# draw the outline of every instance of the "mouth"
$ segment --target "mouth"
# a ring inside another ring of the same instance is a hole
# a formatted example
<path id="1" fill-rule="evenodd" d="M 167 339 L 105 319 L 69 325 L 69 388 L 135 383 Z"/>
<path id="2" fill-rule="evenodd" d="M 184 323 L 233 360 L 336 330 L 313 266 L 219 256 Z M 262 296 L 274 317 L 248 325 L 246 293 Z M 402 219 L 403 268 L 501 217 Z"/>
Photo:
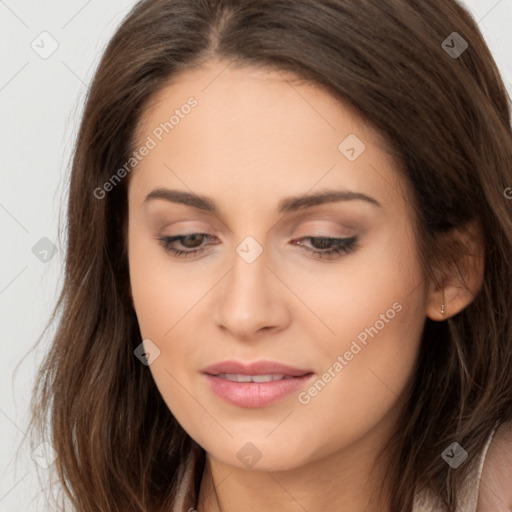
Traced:
<path id="1" fill-rule="evenodd" d="M 266 361 L 246 364 L 235 361 L 226 361 L 208 367 L 202 370 L 213 392 L 219 397 L 233 405 L 246 408 L 257 408 L 272 404 L 299 390 L 313 378 L 314 372 L 308 369 L 302 369 L 279 363 Z"/>
<path id="2" fill-rule="evenodd" d="M 296 377 L 282 374 L 272 374 L 256 375 L 234 374 L 225 374 L 219 374 L 214 376 L 228 380 L 234 382 L 255 382 L 259 383 L 275 381 L 280 380 L 292 379 Z"/>

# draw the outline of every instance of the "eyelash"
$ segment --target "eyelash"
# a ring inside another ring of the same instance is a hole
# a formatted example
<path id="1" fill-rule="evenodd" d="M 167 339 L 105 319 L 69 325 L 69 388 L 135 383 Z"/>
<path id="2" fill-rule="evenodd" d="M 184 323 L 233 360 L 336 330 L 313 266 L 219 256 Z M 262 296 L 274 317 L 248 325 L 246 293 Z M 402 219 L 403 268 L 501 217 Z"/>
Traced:
<path id="1" fill-rule="evenodd" d="M 310 253 L 317 256 L 321 259 L 333 259 L 341 257 L 341 255 L 350 253 L 354 251 L 358 248 L 357 237 L 343 238 L 321 237 L 303 237 L 298 240 L 315 240 L 328 241 L 334 243 L 337 247 L 327 250 L 321 251 L 310 249 L 304 249 Z M 198 255 L 203 253 L 205 249 L 204 246 L 200 248 L 186 251 L 174 248 L 171 244 L 178 240 L 181 240 L 189 236 L 197 237 L 198 236 L 213 238 L 209 235 L 200 233 L 193 233 L 185 235 L 167 236 L 158 238 L 158 240 L 165 250 L 177 257 L 186 258 L 190 255 Z"/>

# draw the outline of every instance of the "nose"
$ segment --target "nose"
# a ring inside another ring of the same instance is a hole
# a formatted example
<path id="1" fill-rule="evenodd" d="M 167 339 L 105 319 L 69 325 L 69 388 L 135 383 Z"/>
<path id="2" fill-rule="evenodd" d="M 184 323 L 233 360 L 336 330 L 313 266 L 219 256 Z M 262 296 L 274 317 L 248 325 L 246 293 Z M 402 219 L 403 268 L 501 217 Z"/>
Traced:
<path id="1" fill-rule="evenodd" d="M 290 321 L 290 312 L 287 302 L 291 294 L 277 274 L 275 270 L 269 268 L 267 254 L 264 250 L 261 255 L 252 262 L 248 262 L 236 253 L 233 259 L 233 266 L 216 290 L 215 311 L 215 320 L 220 329 L 230 333 L 233 337 L 247 341 L 257 337 L 264 332 L 280 331 L 286 328 Z"/>

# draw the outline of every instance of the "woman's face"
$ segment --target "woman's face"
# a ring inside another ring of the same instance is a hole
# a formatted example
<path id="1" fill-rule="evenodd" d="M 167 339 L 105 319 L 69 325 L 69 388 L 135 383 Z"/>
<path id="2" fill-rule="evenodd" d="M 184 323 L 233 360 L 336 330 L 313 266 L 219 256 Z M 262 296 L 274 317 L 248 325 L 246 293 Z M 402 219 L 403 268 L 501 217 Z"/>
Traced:
<path id="1" fill-rule="evenodd" d="M 132 173 L 129 189 L 129 260 L 132 297 L 152 375 L 170 410 L 190 436 L 214 458 L 232 466 L 272 470 L 293 468 L 348 450 L 364 439 L 380 443 L 395 421 L 403 390 L 411 377 L 425 318 L 426 290 L 412 228 L 413 211 L 395 163 L 377 135 L 346 107 L 320 88 L 292 81 L 289 75 L 248 67 L 239 70 L 218 61 L 181 75 L 157 95 L 156 101 L 144 112 L 138 131 L 139 162 Z"/>

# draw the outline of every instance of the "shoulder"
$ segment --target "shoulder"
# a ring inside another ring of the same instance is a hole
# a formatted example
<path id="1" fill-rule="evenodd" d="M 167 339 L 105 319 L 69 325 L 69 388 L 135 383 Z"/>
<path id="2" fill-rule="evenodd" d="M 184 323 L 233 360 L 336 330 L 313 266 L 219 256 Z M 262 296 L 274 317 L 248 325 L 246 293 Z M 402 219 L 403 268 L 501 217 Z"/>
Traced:
<path id="1" fill-rule="evenodd" d="M 483 512 L 491 510 L 498 512 L 507 512 L 512 510 L 512 422 L 508 422 L 503 424 L 497 429 L 489 446 L 486 455 L 480 481 L 477 512 Z"/>

